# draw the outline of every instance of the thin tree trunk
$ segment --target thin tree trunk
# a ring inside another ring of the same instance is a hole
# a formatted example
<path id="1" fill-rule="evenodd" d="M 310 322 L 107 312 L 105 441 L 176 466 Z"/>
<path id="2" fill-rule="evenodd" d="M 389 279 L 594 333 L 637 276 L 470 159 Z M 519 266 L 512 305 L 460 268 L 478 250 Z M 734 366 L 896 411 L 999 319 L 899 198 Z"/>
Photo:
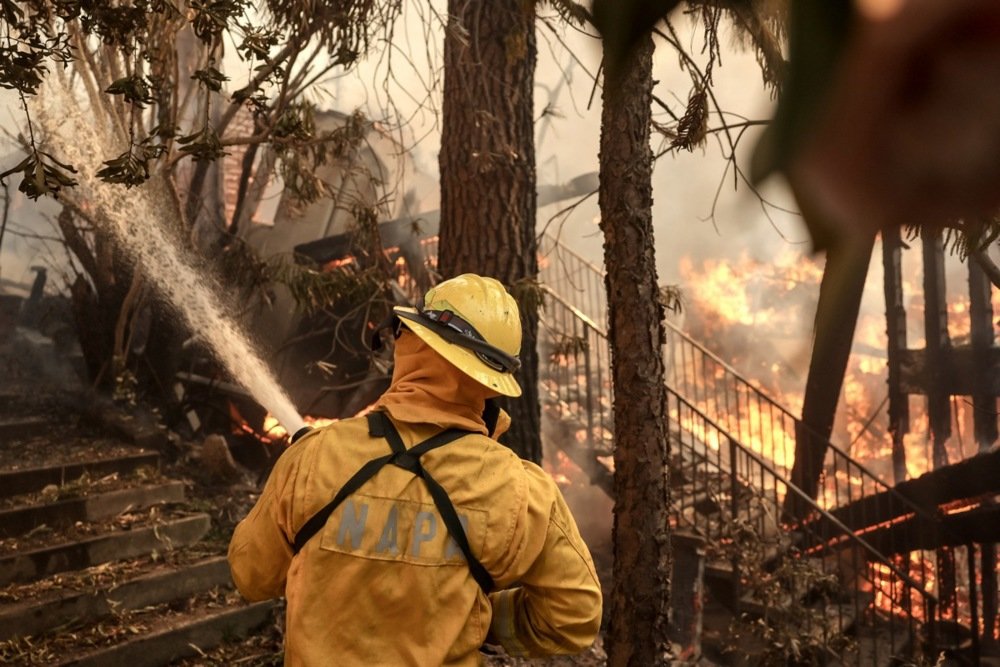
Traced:
<path id="1" fill-rule="evenodd" d="M 603 93 L 599 200 L 605 251 L 614 391 L 615 464 L 614 553 L 614 582 L 607 639 L 609 665 L 661 665 L 670 663 L 667 611 L 669 607 L 671 559 L 668 524 L 668 422 L 665 387 L 663 309 L 659 300 L 652 227 L 652 155 L 650 147 L 653 42 L 649 36 L 642 38 L 621 68 L 607 74 Z"/>
<path id="2" fill-rule="evenodd" d="M 519 0 L 449 0 L 444 57 L 445 66 L 440 161 L 441 205 L 439 272 L 446 278 L 468 272 L 494 277 L 509 287 L 520 303 L 523 329 L 522 366 L 517 378 L 524 392 L 521 398 L 502 402 L 512 417 L 512 429 L 503 439 L 521 457 L 540 462 L 541 456 L 537 342 L 538 316 L 534 304 L 537 291 L 532 288 L 538 272 L 536 235 L 536 192 L 533 129 L 533 87 L 536 52 L 533 4 Z"/>

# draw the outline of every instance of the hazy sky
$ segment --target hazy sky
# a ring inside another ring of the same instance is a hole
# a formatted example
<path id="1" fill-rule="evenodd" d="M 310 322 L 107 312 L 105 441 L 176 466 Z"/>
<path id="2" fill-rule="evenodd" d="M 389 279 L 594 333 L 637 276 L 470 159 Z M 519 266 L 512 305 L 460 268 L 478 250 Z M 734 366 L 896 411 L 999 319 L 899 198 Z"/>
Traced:
<path id="1" fill-rule="evenodd" d="M 758 199 L 744 187 L 734 193 L 732 171 L 726 178 L 713 221 L 708 219 L 726 166 L 719 145 L 711 138 L 703 149 L 666 155 L 657 162 L 654 175 L 654 209 L 661 283 L 678 281 L 677 264 L 683 255 L 729 257 L 747 251 L 764 260 L 789 244 L 781 234 L 807 252 L 805 230 L 797 216 L 771 211 L 781 235 L 763 215 Z M 600 58 L 598 41 L 567 29 L 563 47 L 544 26 L 537 30 L 539 49 L 535 93 L 536 119 L 551 100 L 562 117 L 550 117 L 536 124 L 538 183 L 559 183 L 589 171 L 597 171 L 601 107 L 599 89 L 587 108 Z M 398 49 L 405 49 L 407 59 L 397 54 L 391 63 L 395 78 L 386 86 L 386 61 L 368 62 L 330 87 L 347 108 L 360 107 L 375 118 L 384 116 L 389 98 L 409 121 L 409 135 L 422 138 L 414 153 L 418 166 L 437 171 L 438 116 L 424 109 L 427 82 L 437 78 L 428 74 L 440 64 L 440 30 L 434 30 L 432 39 L 425 39 L 420 18 L 412 7 L 402 20 L 406 30 L 398 31 Z M 722 66 L 715 70 L 715 92 L 723 109 L 749 118 L 766 119 L 772 113 L 773 101 L 763 85 L 754 54 L 736 46 L 728 30 L 724 31 Z M 676 52 L 662 43 L 658 45 L 654 74 L 658 82 L 654 94 L 682 114 L 691 80 L 679 67 Z M 562 239 L 597 261 L 602 255 L 595 195 L 562 222 Z M 689 40 L 690 52 L 700 59 L 702 44 L 700 25 L 678 15 L 675 19 L 679 32 Z M 758 134 L 750 132 L 743 138 L 738 155 L 742 165 L 748 161 Z M 768 196 L 783 207 L 795 207 L 780 183 L 768 189 Z M 539 212 L 540 229 L 561 206 L 549 206 Z M 713 114 L 708 126 L 719 127 L 719 118 Z M 430 102 L 436 109 L 440 83 Z M 660 146 L 659 136 L 653 136 L 654 151 Z"/>

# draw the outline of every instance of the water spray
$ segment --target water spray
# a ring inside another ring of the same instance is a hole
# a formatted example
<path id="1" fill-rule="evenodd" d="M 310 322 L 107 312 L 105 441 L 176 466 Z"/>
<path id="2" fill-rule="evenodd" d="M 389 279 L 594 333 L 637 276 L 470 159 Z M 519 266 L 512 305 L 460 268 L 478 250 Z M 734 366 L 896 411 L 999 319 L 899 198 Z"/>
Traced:
<path id="1" fill-rule="evenodd" d="M 298 436 L 306 424 L 236 321 L 226 313 L 218 296 L 204 276 L 196 270 L 189 256 L 165 230 L 174 211 L 166 185 L 158 174 L 143 185 L 127 191 L 123 186 L 101 182 L 95 175 L 101 165 L 101 157 L 120 153 L 122 141 L 116 138 L 103 111 L 79 102 L 65 76 L 60 72 L 47 78 L 36 115 L 47 131 L 47 139 L 56 151 L 79 169 L 79 184 L 74 191 L 114 237 L 120 248 L 144 269 L 144 274 L 160 296 L 181 316 L 189 329 L 208 345 L 236 382 L 244 388 L 290 432 Z"/>

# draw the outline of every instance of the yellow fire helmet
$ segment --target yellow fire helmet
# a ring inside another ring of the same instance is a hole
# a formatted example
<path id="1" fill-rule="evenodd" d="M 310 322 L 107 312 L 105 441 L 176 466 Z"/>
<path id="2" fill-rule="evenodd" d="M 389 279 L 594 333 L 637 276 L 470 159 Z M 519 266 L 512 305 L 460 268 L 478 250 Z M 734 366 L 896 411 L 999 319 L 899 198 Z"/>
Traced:
<path id="1" fill-rule="evenodd" d="M 464 274 L 433 286 L 415 308 L 398 306 L 393 309 L 404 325 L 448 361 L 473 379 L 505 396 L 514 397 L 520 396 L 522 392 L 514 376 L 521 363 L 518 358 L 522 339 L 522 332 L 518 305 L 498 280 L 473 274 Z"/>

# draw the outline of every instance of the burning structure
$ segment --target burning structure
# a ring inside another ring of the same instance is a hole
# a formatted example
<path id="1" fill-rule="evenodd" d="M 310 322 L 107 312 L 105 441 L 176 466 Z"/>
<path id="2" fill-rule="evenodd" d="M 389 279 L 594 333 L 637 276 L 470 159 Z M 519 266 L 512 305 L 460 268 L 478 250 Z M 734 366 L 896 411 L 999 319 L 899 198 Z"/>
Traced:
<path id="1" fill-rule="evenodd" d="M 788 340 L 808 340 L 810 329 L 792 324 L 811 321 L 809 296 L 801 310 L 788 309 L 791 294 L 814 295 L 824 270 L 818 264 L 791 254 L 769 265 L 764 278 L 749 259 L 738 267 L 719 262 L 684 268 L 687 305 L 683 323 L 668 321 L 666 353 L 673 439 L 673 526 L 681 544 L 700 556 L 707 600 L 704 633 L 706 647 L 720 643 L 719 619 L 765 618 L 766 637 L 755 635 L 749 645 L 758 658 L 782 643 L 780 637 L 798 637 L 797 659 L 868 665 L 945 649 L 966 662 L 993 650 L 997 634 L 996 519 L 992 504 L 997 496 L 996 410 L 994 317 L 999 299 L 971 266 L 970 284 L 979 292 L 964 300 L 943 298 L 943 249 L 931 239 L 925 254 L 924 306 L 917 285 L 902 282 L 898 244 L 884 245 L 886 309 L 863 309 L 833 439 L 810 434 L 823 444 L 824 462 L 815 494 L 792 483 L 797 443 L 806 427 L 799 416 L 806 357 L 789 352 Z M 602 270 L 546 235 L 540 249 L 541 281 L 547 294 L 541 327 L 543 423 L 551 473 L 567 487 L 579 487 L 582 480 L 611 494 L 612 399 Z M 396 294 L 401 299 L 418 292 L 434 274 L 435 216 L 432 212 L 415 221 L 407 216 L 380 225 L 382 249 L 397 271 Z M 358 266 L 359 248 L 350 232 L 296 245 L 296 252 L 333 271 Z M 945 332 L 944 354 L 908 349 L 900 316 L 904 287 L 917 315 L 937 311 L 939 319 L 925 318 L 924 340 L 933 341 L 929 326 Z M 942 421 L 955 424 L 956 434 L 973 433 L 981 454 L 970 462 L 963 440 L 948 445 Z M 935 428 L 930 412 L 940 376 L 949 388 Z M 946 454 L 922 456 L 925 437 L 937 428 L 939 435 L 926 441 Z M 373 388 L 353 405 L 360 411 L 378 392 Z M 774 354 L 748 357 L 762 345 L 773 345 Z M 785 337 L 785 343 L 768 340 L 768 327 Z M 929 396 L 926 409 L 907 394 Z M 889 427 L 881 415 L 888 406 Z"/>
<path id="2" fill-rule="evenodd" d="M 796 290 L 814 295 L 823 271 L 809 259 L 781 259 L 765 266 L 746 260 L 738 267 L 712 261 L 686 268 L 687 307 L 684 328 L 668 322 L 666 356 L 673 433 L 671 478 L 674 529 L 707 553 L 704 570 L 710 600 L 741 615 L 765 616 L 754 650 L 758 659 L 785 639 L 797 637 L 797 655 L 778 652 L 779 660 L 824 662 L 835 655 L 846 664 L 874 664 L 944 648 L 964 665 L 996 650 L 997 616 L 996 546 L 1000 524 L 995 513 L 1000 455 L 996 450 L 997 398 L 993 318 L 1000 301 L 973 263 L 967 268 L 973 293 L 966 300 L 952 298 L 950 323 L 943 298 L 944 255 L 939 241 L 928 239 L 923 253 L 925 308 L 916 285 L 905 286 L 915 311 L 934 312 L 922 324 L 944 334 L 939 353 L 907 349 L 900 299 L 899 246 L 886 241 L 885 291 L 888 297 L 885 313 L 863 311 L 838 421 L 839 448 L 809 429 L 793 411 L 800 408 L 805 367 L 792 342 L 807 340 L 810 332 L 793 326 L 811 318 L 792 307 Z M 600 270 L 557 247 L 545 267 L 547 284 L 559 294 L 545 314 L 559 333 L 551 343 L 550 411 L 561 426 L 559 445 L 593 482 L 610 490 L 610 409 L 603 302 L 587 295 L 598 293 Z M 822 440 L 825 461 L 815 495 L 794 484 L 796 444 L 805 431 L 809 440 Z M 778 583 L 777 573 L 809 581 L 796 591 Z M 967 450 L 961 434 L 975 434 L 976 453 Z M 934 397 L 944 405 L 936 421 L 931 414 Z M 795 616 L 775 610 L 799 601 Z M 937 428 L 942 435 L 928 439 L 928 453 L 920 439 Z M 927 395 L 926 409 L 906 394 Z M 734 368 L 734 363 L 752 369 L 749 379 Z M 950 423 L 958 436 L 946 445 Z M 880 413 L 889 405 L 890 428 Z M 947 343 L 949 329 L 959 344 Z M 939 448 L 939 465 L 929 450 Z M 887 344 L 884 331 L 896 332 Z"/>
<path id="3" fill-rule="evenodd" d="M 766 289 L 748 289 L 753 263 L 688 265 L 684 289 L 689 296 L 684 323 L 668 322 L 666 347 L 672 439 L 673 522 L 679 557 L 704 578 L 705 610 L 702 635 L 706 649 L 719 640 L 719 619 L 764 618 L 767 631 L 785 633 L 748 642 L 759 657 L 789 637 L 797 637 L 801 659 L 840 659 L 849 664 L 887 664 L 892 658 L 948 645 L 958 657 L 982 655 L 996 639 L 996 451 L 996 345 L 992 329 L 998 298 L 980 278 L 968 300 L 950 303 L 963 323 L 944 321 L 941 245 L 932 242 L 923 289 L 928 301 L 910 310 L 925 315 L 924 350 L 907 350 L 906 324 L 900 322 L 904 293 L 916 292 L 901 279 L 899 249 L 885 244 L 888 330 L 897 332 L 885 344 L 881 316 L 862 315 L 857 356 L 845 382 L 849 413 L 841 417 L 835 446 L 824 439 L 824 469 L 815 496 L 792 483 L 797 441 L 801 434 L 802 360 L 791 355 L 768 362 L 740 356 L 768 324 L 789 334 L 789 322 L 810 320 L 808 310 L 788 311 L 789 293 L 814 291 L 823 271 L 809 260 L 783 259 L 771 265 Z M 312 413 L 333 418 L 361 413 L 380 391 L 387 376 L 363 348 L 369 324 L 379 318 L 373 306 L 412 299 L 435 279 L 436 219 L 433 203 L 406 194 L 390 209 L 347 160 L 330 165 L 324 181 L 340 186 L 357 207 L 336 206 L 328 197 L 300 207 L 290 194 L 282 194 L 273 225 L 249 222 L 239 228 L 239 239 L 261 256 L 277 256 L 332 281 L 358 284 L 369 270 L 391 278 L 356 301 L 338 301 L 338 310 L 301 310 L 291 281 L 270 288 L 269 303 L 250 312 L 278 362 L 283 385 L 299 388 L 295 401 Z M 540 251 L 541 281 L 547 297 L 541 325 L 543 425 L 553 475 L 568 485 L 579 485 L 580 477 L 611 493 L 612 401 L 603 272 L 549 236 L 543 237 Z M 207 381 L 210 389 L 226 389 L 222 420 L 240 431 L 229 439 L 238 460 L 267 464 L 260 440 L 281 441 L 281 434 L 263 411 L 236 388 L 190 373 L 178 377 L 187 401 Z M 391 164 L 393 145 L 375 126 L 364 125 L 363 170 L 418 175 L 411 167 Z M 542 203 L 592 190 L 592 176 L 539 191 Z M 956 434 L 973 433 L 982 457 L 962 465 L 968 453 L 948 442 L 948 425 L 954 421 Z M 908 395 L 928 395 L 932 454 L 922 458 L 919 403 Z M 884 358 L 888 363 L 890 429 L 879 428 Z M 317 120 L 341 128 L 351 118 L 332 113 Z M 795 498 L 801 512 L 786 513 L 789 498 Z M 680 634 L 694 646 L 698 632 Z M 918 480 L 933 466 L 942 470 Z M 807 339 L 808 330 L 790 332 Z"/>
<path id="4" fill-rule="evenodd" d="M 900 262 L 900 246 L 885 245 L 888 345 L 881 336 L 882 322 L 861 322 L 863 356 L 845 382 L 854 414 L 841 419 L 839 447 L 809 432 L 825 453 L 816 494 L 793 483 L 797 448 L 805 430 L 800 416 L 802 371 L 791 373 L 795 358 L 768 364 L 736 355 L 770 318 L 810 319 L 807 311 L 792 315 L 771 305 L 797 290 L 813 291 L 823 271 L 806 261 L 781 261 L 772 266 L 771 295 L 753 303 L 735 279 L 752 272 L 718 263 L 705 270 L 690 266 L 686 289 L 692 296 L 684 323 L 669 322 L 666 348 L 672 440 L 673 527 L 681 563 L 703 581 L 707 601 L 703 618 L 679 606 L 675 616 L 703 626 L 706 648 L 719 639 L 719 618 L 745 633 L 741 618 L 763 619 L 747 643 L 757 658 L 768 653 L 777 659 L 869 665 L 946 646 L 962 661 L 982 655 L 997 638 L 996 537 L 997 453 L 990 449 L 996 439 L 996 347 L 992 326 L 997 297 L 979 276 L 969 299 L 953 306 L 967 323 L 948 328 L 941 244 L 930 238 L 924 256 L 924 349 L 908 350 Z M 340 190 L 339 201 L 324 196 L 306 205 L 283 191 L 273 225 L 254 223 L 252 213 L 227 212 L 242 243 L 263 257 L 282 257 L 289 275 L 304 269 L 336 289 L 367 284 L 357 299 L 336 300 L 336 309 L 301 310 L 294 278 L 269 288 L 265 305 L 249 313 L 278 361 L 282 384 L 297 388 L 296 404 L 332 418 L 360 413 L 380 391 L 387 376 L 363 348 L 378 306 L 412 299 L 435 279 L 436 217 L 432 204 L 411 193 L 387 201 L 372 184 L 371 173 L 418 175 L 394 147 L 375 125 L 360 124 L 359 152 L 328 165 L 323 182 Z M 602 271 L 563 246 L 556 237 L 543 238 L 540 261 L 546 298 L 541 337 L 544 427 L 555 477 L 573 485 L 578 465 L 589 482 L 610 492 L 612 476 L 611 378 Z M 282 439 L 264 412 L 236 388 L 190 373 L 177 376 L 188 397 L 199 384 L 227 391 L 222 419 L 255 444 Z M 921 418 L 909 395 L 927 395 L 931 456 L 920 457 L 920 433 L 906 431 Z M 890 429 L 875 436 L 882 379 L 876 372 L 883 356 L 888 362 Z M 585 176 L 563 187 L 540 188 L 540 202 L 586 193 L 594 186 Z M 957 433 L 973 433 L 981 455 L 967 464 L 961 447 L 949 446 L 948 430 L 954 418 Z M 321 113 L 316 120 L 330 131 L 350 126 L 351 117 Z M 238 459 L 268 458 L 253 447 L 233 447 Z M 224 178 L 230 190 L 254 190 L 257 177 L 248 182 Z M 700 632 L 678 627 L 679 635 L 694 651 Z M 950 344 L 968 334 L 969 346 Z"/>

